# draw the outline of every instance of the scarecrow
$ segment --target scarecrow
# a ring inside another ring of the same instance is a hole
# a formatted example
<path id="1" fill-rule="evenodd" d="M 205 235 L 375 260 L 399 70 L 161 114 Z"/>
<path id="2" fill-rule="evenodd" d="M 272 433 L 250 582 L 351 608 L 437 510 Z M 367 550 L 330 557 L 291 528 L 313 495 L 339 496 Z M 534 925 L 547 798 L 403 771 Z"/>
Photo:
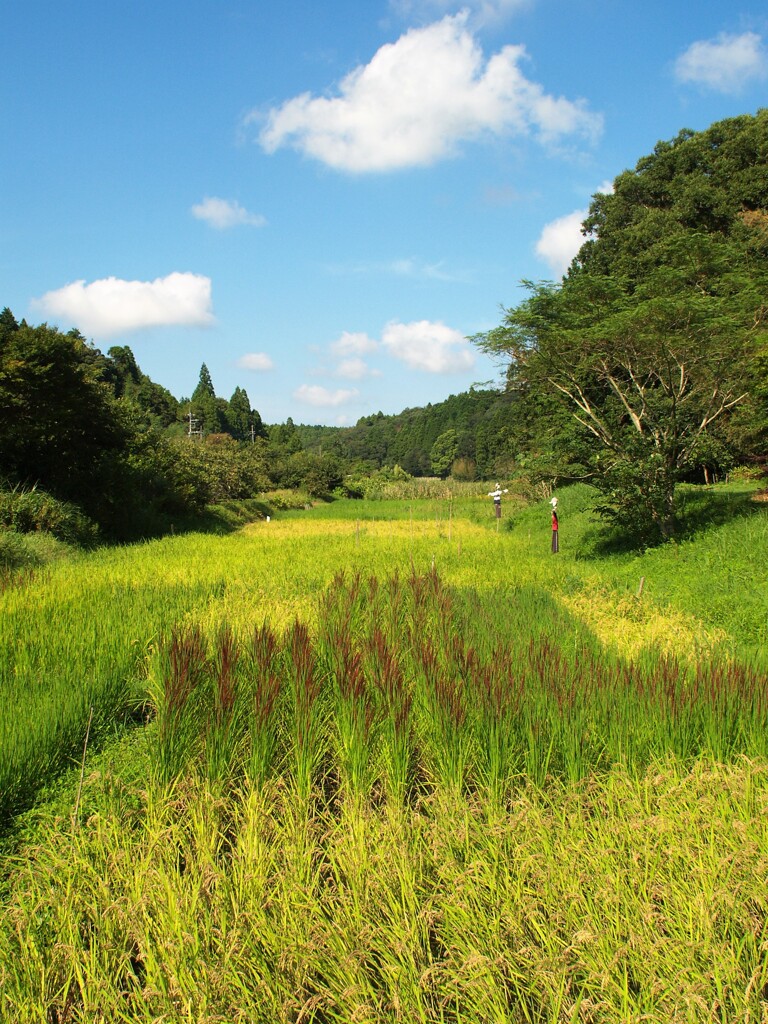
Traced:
<path id="1" fill-rule="evenodd" d="M 557 513 L 558 497 L 552 497 L 550 501 L 552 508 L 552 540 L 551 549 L 552 553 L 559 553 L 559 522 Z"/>
<path id="2" fill-rule="evenodd" d="M 508 493 L 508 489 L 501 489 L 499 484 L 497 481 L 495 488 L 492 492 L 488 492 L 488 496 L 493 498 L 496 518 L 501 519 L 501 497 L 503 493 Z"/>

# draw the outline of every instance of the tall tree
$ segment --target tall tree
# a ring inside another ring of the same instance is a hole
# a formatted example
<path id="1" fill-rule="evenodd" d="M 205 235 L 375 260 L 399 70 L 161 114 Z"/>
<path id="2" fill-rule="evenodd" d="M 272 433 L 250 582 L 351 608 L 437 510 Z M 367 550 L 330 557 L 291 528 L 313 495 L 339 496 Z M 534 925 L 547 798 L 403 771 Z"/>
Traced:
<path id="1" fill-rule="evenodd" d="M 232 436 L 239 440 L 244 440 L 250 437 L 252 418 L 250 402 L 246 391 L 238 386 L 235 390 L 229 402 L 227 421 Z"/>
<path id="2" fill-rule="evenodd" d="M 721 122 L 702 133 L 683 132 L 615 180 L 613 194 L 596 196 L 583 227 L 589 236 L 561 285 L 530 285 L 531 296 L 517 308 L 508 310 L 502 327 L 476 340 L 484 349 L 510 356 L 515 374 L 533 394 L 547 393 L 565 404 L 580 429 L 578 444 L 605 496 L 604 512 L 643 533 L 668 536 L 674 531 L 674 487 L 681 476 L 713 453 L 712 439 L 721 435 L 735 409 L 749 399 L 749 370 L 762 344 L 768 291 L 768 233 L 764 229 L 768 190 L 768 110 L 755 115 Z"/>
<path id="3" fill-rule="evenodd" d="M 455 429 L 449 428 L 437 437 L 430 450 L 430 462 L 432 470 L 437 476 L 446 477 L 450 471 L 452 465 L 459 451 L 459 435 Z"/>
<path id="4" fill-rule="evenodd" d="M 198 421 L 200 429 L 205 433 L 221 433 L 225 425 L 221 407 L 218 405 L 211 376 L 207 366 L 203 363 L 200 370 L 198 383 L 192 395 L 191 408 L 193 415 Z"/>
<path id="5" fill-rule="evenodd" d="M 19 325 L 12 312 L 8 307 L 4 307 L 0 313 L 0 348 L 4 344 L 5 340 L 13 333 L 19 329 Z"/>

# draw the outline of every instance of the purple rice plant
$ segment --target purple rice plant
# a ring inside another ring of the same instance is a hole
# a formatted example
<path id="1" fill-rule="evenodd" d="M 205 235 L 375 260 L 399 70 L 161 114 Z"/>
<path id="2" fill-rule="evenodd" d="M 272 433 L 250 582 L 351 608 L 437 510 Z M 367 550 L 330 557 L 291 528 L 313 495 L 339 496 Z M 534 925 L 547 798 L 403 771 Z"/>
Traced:
<path id="1" fill-rule="evenodd" d="M 158 780 L 163 784 L 171 782 L 185 770 L 199 740 L 200 717 L 198 713 L 198 695 L 207 672 L 207 654 L 204 639 L 198 626 L 177 625 L 173 627 L 170 637 L 161 640 L 158 653 L 159 677 L 154 686 L 150 686 L 150 700 L 154 703 L 156 727 L 154 738 L 154 766 Z"/>
<path id="2" fill-rule="evenodd" d="M 375 779 L 375 765 L 374 756 L 375 736 L 380 716 L 372 692 L 366 682 L 361 651 L 354 650 L 350 634 L 337 637 L 335 652 L 335 670 L 332 675 L 335 697 L 335 733 L 340 780 L 342 792 L 351 805 L 357 806 L 369 795 Z"/>
<path id="3" fill-rule="evenodd" d="M 292 682 L 293 712 L 290 725 L 292 733 L 293 782 L 300 804 L 304 807 L 308 806 L 313 786 L 323 760 L 324 726 L 324 716 L 320 698 L 322 690 L 321 675 L 307 626 L 297 619 L 287 633 L 285 647 L 287 670 Z"/>
<path id="4" fill-rule="evenodd" d="M 251 781 L 257 786 L 262 786 L 272 771 L 276 754 L 278 738 L 278 704 L 281 691 L 278 638 L 267 623 L 254 629 L 250 642 L 244 653 L 250 705 L 249 710 L 250 752 L 248 772 Z"/>
<path id="5" fill-rule="evenodd" d="M 662 757 L 669 753 L 684 761 L 690 760 L 701 751 L 701 735 L 696 713 L 697 698 L 696 685 L 692 686 L 687 667 L 676 657 L 669 655 L 649 657 L 633 666 L 635 676 L 647 696 L 652 720 L 658 723 L 658 735 L 653 753 L 655 757 Z"/>
<path id="6" fill-rule="evenodd" d="M 401 658 L 395 645 L 390 642 L 382 629 L 375 625 L 369 634 L 365 647 L 365 662 L 369 676 L 377 691 L 382 712 L 378 728 L 384 777 L 384 786 L 388 801 L 395 807 L 403 807 L 413 784 L 415 772 L 415 748 L 411 713 L 413 696 L 406 684 Z"/>
<path id="7" fill-rule="evenodd" d="M 212 708 L 206 727 L 206 751 L 205 764 L 207 776 L 211 782 L 218 783 L 225 781 L 231 772 L 238 744 L 240 740 L 238 706 L 238 662 L 240 656 L 236 639 L 230 626 L 225 624 L 218 631 L 211 665 L 212 675 Z"/>
<path id="8" fill-rule="evenodd" d="M 460 663 L 466 686 L 476 694 L 474 719 L 479 781 L 485 790 L 492 806 L 499 808 L 505 804 L 514 776 L 522 772 L 521 745 L 517 740 L 517 722 L 524 691 L 522 677 L 510 646 L 498 644 L 488 660 L 481 660 L 472 648 L 465 648 Z"/>
<path id="9" fill-rule="evenodd" d="M 768 676 L 765 671 L 752 664 L 740 662 L 729 662 L 730 683 L 735 694 L 740 716 L 740 744 L 738 750 L 743 750 L 749 757 L 760 758 L 768 757 Z"/>
<path id="10" fill-rule="evenodd" d="M 444 651 L 438 651 L 431 637 L 424 637 L 418 655 L 418 661 L 426 699 L 425 710 L 429 722 L 428 739 L 433 771 L 438 785 L 445 789 L 450 796 L 458 796 L 463 791 L 472 732 L 467 728 L 467 708 L 462 677 Z"/>

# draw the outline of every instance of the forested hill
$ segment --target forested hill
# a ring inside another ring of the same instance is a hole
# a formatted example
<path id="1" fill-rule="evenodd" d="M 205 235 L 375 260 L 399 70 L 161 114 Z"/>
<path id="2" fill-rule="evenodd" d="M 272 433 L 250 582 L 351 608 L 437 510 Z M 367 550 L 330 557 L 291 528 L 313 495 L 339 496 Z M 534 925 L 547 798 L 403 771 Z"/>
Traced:
<path id="1" fill-rule="evenodd" d="M 301 425 L 296 428 L 303 448 L 313 451 L 330 452 L 352 463 L 367 462 L 374 468 L 399 466 L 413 476 L 440 474 L 446 469 L 452 469 L 455 476 L 467 478 L 483 478 L 502 471 L 505 456 L 510 463 L 515 453 L 513 441 L 513 396 L 505 391 L 471 389 L 438 403 L 407 409 L 396 415 L 376 414 L 360 418 L 354 427 L 316 427 Z"/>

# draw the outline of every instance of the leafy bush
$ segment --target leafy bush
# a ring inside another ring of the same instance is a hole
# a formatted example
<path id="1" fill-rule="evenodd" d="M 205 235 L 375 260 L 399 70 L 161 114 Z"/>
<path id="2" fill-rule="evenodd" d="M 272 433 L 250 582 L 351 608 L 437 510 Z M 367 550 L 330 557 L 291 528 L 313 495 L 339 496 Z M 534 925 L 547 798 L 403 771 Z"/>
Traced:
<path id="1" fill-rule="evenodd" d="M 0 492 L 0 527 L 22 534 L 45 532 L 59 540 L 67 543 L 85 547 L 93 546 L 98 538 L 98 529 L 75 504 L 58 500 L 43 491 L 35 489 L 27 490 L 16 488 Z"/>
<path id="2" fill-rule="evenodd" d="M 765 481 L 766 475 L 765 467 L 757 466 L 739 466 L 734 468 L 729 472 L 728 476 L 729 482 L 758 482 Z"/>
<path id="3" fill-rule="evenodd" d="M 282 511 L 304 509 L 310 501 L 309 495 L 304 492 L 285 489 L 270 491 L 263 495 L 264 502 L 276 510 Z"/>
<path id="4" fill-rule="evenodd" d="M 67 545 L 47 533 L 23 534 L 10 530 L 0 530 L 0 574 L 13 573 L 19 570 L 34 569 L 64 556 L 69 550 Z"/>

